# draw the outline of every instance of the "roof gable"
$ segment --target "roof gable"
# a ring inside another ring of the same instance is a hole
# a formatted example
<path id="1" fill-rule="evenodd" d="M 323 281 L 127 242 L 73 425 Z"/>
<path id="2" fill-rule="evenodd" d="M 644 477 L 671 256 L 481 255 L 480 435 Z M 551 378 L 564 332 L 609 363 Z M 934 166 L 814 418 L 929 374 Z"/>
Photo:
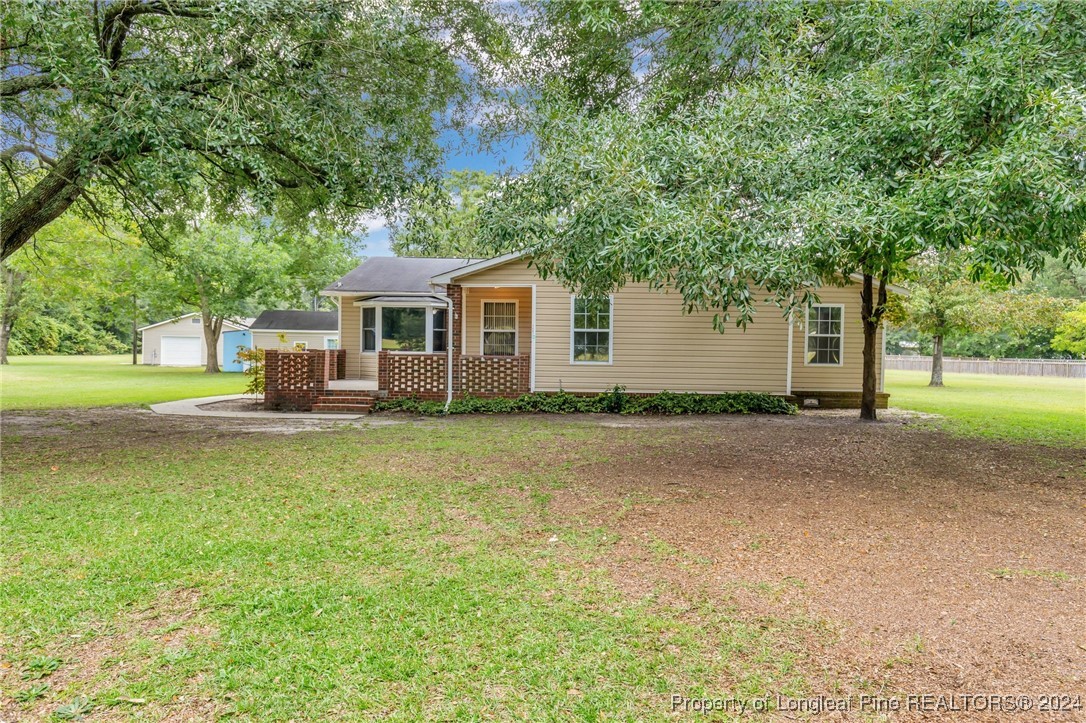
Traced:
<path id="1" fill-rule="evenodd" d="M 325 289 L 323 293 L 334 295 L 344 294 L 379 293 L 432 293 L 431 279 L 436 276 L 472 263 L 473 259 L 452 258 L 385 257 L 375 257 L 362 262 L 359 266 Z"/>

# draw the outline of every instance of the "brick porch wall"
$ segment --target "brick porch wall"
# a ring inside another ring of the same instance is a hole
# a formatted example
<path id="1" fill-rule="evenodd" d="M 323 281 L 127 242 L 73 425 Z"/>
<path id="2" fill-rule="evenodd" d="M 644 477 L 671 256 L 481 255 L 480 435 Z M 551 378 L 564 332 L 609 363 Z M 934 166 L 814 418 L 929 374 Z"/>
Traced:
<path id="1" fill-rule="evenodd" d="M 406 398 L 413 397 L 430 400 L 442 400 L 446 399 L 447 381 L 447 355 L 443 353 L 429 354 L 407 353 L 395 353 L 383 350 L 378 353 L 378 385 L 388 398 Z"/>
<path id="2" fill-rule="evenodd" d="M 389 398 L 415 398 L 431 400 L 444 400 L 447 395 L 447 355 L 443 353 L 433 354 L 401 354 L 382 350 L 378 355 L 378 387 Z M 454 384 L 458 381 L 463 389 L 454 389 L 454 396 L 460 397 L 466 394 L 483 397 L 515 397 L 527 393 L 530 387 L 530 355 L 508 356 L 466 356 L 454 354 Z"/>
<path id="3" fill-rule="evenodd" d="M 338 350 L 313 350 L 300 352 L 266 349 L 265 354 L 265 383 L 264 406 L 269 409 L 284 411 L 310 411 L 316 401 L 327 389 L 329 380 L 337 378 L 343 357 Z"/>
<path id="4" fill-rule="evenodd" d="M 530 355 L 504 356 L 486 356 L 466 355 L 460 357 L 461 394 L 467 394 L 483 397 L 515 397 L 530 392 Z"/>

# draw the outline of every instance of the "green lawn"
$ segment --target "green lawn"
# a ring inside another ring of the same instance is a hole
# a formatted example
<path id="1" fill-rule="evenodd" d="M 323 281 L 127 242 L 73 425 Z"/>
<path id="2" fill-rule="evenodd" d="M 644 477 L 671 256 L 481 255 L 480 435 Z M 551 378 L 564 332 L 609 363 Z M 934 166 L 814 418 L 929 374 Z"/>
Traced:
<path id="1" fill-rule="evenodd" d="M 480 419 L 433 427 L 404 426 L 284 436 L 187 433 L 149 439 L 123 430 L 72 432 L 76 447 L 32 437 L 5 440 L 4 549 L 0 564 L 0 708 L 21 719 L 42 719 L 74 701 L 121 718 L 207 720 L 226 715 L 244 720 L 487 720 L 667 720 L 671 692 L 760 697 L 774 690 L 794 695 L 806 689 L 788 639 L 807 621 L 767 617 L 737 619 L 727 607 L 673 608 L 650 597 L 625 597 L 592 561 L 605 559 L 619 539 L 547 509 L 552 492 L 576 478 L 576 466 L 601 461 L 601 427 L 573 422 Z"/>
<path id="2" fill-rule="evenodd" d="M 939 425 L 952 432 L 977 436 L 1066 445 L 1086 445 L 1086 380 L 1076 379 L 962 374 L 944 374 L 944 388 L 928 388 L 930 373 L 922 372 L 887 370 L 886 375 L 886 389 L 891 395 L 890 404 L 895 407 L 943 415 L 947 418 Z"/>
<path id="3" fill-rule="evenodd" d="M 0 368 L 0 409 L 4 410 L 149 404 L 180 399 L 243 392 L 245 384 L 244 376 L 238 373 L 205 374 L 202 368 L 186 368 L 131 365 L 131 356 L 12 356 L 9 365 Z"/>

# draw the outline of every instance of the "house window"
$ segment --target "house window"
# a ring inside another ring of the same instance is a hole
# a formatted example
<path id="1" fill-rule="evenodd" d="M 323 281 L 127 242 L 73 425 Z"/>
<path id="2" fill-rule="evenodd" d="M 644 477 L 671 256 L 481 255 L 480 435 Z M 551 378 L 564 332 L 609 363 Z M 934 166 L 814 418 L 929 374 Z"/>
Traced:
<path id="1" fill-rule="evenodd" d="M 572 302 L 571 347 L 571 363 L 611 363 L 612 320 L 612 297 L 591 298 L 573 296 Z"/>
<path id="2" fill-rule="evenodd" d="M 434 309 L 433 313 L 432 330 L 432 352 L 445 352 L 447 349 L 447 309 Z"/>
<path id="3" fill-rule="evenodd" d="M 335 350 L 339 349 L 339 339 L 336 337 L 325 337 L 325 349 L 331 350 Z"/>
<path id="4" fill-rule="evenodd" d="M 202 322 L 202 318 L 198 316 L 191 319 L 191 323 L 196 324 L 201 324 Z"/>
<path id="5" fill-rule="evenodd" d="M 426 351 L 426 310 L 422 308 L 409 308 L 383 307 L 381 321 L 381 349 L 392 351 L 407 351 L 422 352 Z"/>
<path id="6" fill-rule="evenodd" d="M 517 314 L 517 302 L 513 301 L 503 302 L 483 301 L 482 336 L 482 355 L 515 355 L 517 350 L 516 328 Z"/>
<path id="7" fill-rule="evenodd" d="M 297 352 L 302 352 L 307 351 L 308 347 L 308 343 L 305 341 L 294 341 L 293 344 L 293 350 Z"/>
<path id="8" fill-rule="evenodd" d="M 813 365 L 840 365 L 842 361 L 843 337 L 843 307 L 839 305 L 814 305 L 808 311 L 806 346 L 806 363 Z"/>
<path id="9" fill-rule="evenodd" d="M 376 307 L 366 307 L 362 309 L 362 322 L 363 344 L 362 350 L 366 352 L 372 352 L 376 351 Z"/>

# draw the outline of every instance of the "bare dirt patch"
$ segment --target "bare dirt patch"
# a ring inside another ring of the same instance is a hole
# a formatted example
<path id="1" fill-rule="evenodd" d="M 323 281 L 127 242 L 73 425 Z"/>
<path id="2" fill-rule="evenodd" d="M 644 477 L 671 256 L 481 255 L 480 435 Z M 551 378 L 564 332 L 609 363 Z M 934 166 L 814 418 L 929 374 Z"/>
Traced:
<path id="1" fill-rule="evenodd" d="M 819 661 L 826 689 L 843 682 L 847 691 L 1076 693 L 1086 698 L 1086 451 L 977 441 L 906 429 L 908 418 L 881 424 L 860 423 L 853 415 L 805 414 L 798 417 L 643 419 L 636 440 L 609 445 L 607 461 L 579 469 L 572 486 L 555 492 L 549 511 L 559 517 L 579 517 L 614 532 L 621 539 L 602 563 L 629 595 L 733 605 L 750 615 L 793 616 L 797 611 L 826 622 L 829 631 L 811 660 Z"/>

